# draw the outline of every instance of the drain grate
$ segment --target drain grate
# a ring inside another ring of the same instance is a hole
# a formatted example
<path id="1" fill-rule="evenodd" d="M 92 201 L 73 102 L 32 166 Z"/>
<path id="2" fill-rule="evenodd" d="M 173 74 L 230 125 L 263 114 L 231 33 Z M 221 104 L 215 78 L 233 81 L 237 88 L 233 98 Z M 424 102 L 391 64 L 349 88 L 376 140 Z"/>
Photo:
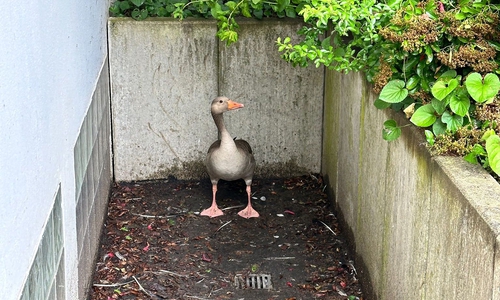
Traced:
<path id="1" fill-rule="evenodd" d="M 234 278 L 234 284 L 237 289 L 251 288 L 252 289 L 272 289 L 271 275 L 267 274 L 250 274 L 245 277 L 240 274 L 236 274 Z"/>

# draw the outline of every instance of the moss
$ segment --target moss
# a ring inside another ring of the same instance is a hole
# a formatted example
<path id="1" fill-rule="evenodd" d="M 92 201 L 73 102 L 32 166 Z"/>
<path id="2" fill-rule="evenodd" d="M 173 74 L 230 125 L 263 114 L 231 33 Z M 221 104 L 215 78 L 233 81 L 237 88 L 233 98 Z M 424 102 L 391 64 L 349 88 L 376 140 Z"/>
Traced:
<path id="1" fill-rule="evenodd" d="M 208 177 L 205 166 L 203 161 L 199 160 L 200 161 L 195 161 L 185 162 L 176 165 L 172 167 L 167 168 L 163 166 L 160 166 L 159 170 L 154 173 L 150 176 L 153 179 L 158 179 L 167 178 L 172 176 L 178 179 L 184 180 L 195 179 L 199 179 Z"/>
<path id="2" fill-rule="evenodd" d="M 255 177 L 269 178 L 274 177 L 287 177 L 307 174 L 311 173 L 307 169 L 298 165 L 294 159 L 292 159 L 283 163 L 264 163 L 260 165 L 257 165 L 255 173 Z"/>
<path id="3" fill-rule="evenodd" d="M 170 177 L 174 177 L 180 180 L 192 180 L 208 178 L 208 174 L 204 162 L 201 160 L 196 161 L 184 162 L 171 167 L 160 166 L 158 170 L 151 175 L 149 179 L 162 179 Z M 283 163 L 263 163 L 259 166 L 257 165 L 254 177 L 268 178 L 275 177 L 287 177 L 303 175 L 310 173 L 307 168 L 299 166 L 293 158 L 287 162 Z"/>

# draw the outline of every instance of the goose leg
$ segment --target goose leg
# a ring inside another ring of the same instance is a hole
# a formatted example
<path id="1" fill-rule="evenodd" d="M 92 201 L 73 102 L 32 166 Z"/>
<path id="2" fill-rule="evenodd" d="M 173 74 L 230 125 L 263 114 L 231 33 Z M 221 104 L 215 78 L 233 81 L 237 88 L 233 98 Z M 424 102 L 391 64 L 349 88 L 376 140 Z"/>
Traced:
<path id="1" fill-rule="evenodd" d="M 253 208 L 251 204 L 251 186 L 249 185 L 247 185 L 246 192 L 247 190 L 248 200 L 248 204 L 246 208 L 242 210 L 237 214 L 241 216 L 241 217 L 248 218 L 246 219 L 253 217 L 259 217 L 259 213 L 255 210 Z"/>
<path id="2" fill-rule="evenodd" d="M 223 214 L 222 210 L 219 209 L 216 203 L 216 196 L 217 188 L 217 184 L 213 184 L 212 186 L 213 196 L 212 203 L 211 207 L 208 208 L 204 210 L 199 214 L 203 216 L 208 216 L 212 218 L 215 217 L 217 217 L 223 215 Z"/>

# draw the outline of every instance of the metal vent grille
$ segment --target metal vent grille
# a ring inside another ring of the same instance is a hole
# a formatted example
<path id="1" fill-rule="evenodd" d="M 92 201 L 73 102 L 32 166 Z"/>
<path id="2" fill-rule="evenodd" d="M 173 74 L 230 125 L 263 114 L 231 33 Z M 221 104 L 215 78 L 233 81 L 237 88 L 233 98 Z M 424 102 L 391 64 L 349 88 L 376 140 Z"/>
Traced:
<path id="1" fill-rule="evenodd" d="M 237 289 L 251 288 L 252 289 L 272 289 L 271 275 L 267 274 L 249 274 L 249 275 L 245 277 L 240 274 L 236 274 L 234 278 L 234 284 Z"/>

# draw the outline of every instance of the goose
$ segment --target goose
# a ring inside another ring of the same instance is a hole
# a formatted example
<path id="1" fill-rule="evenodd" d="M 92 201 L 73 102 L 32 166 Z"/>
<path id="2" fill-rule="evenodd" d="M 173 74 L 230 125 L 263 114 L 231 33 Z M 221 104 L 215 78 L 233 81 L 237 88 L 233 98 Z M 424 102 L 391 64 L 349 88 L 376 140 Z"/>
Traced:
<path id="1" fill-rule="evenodd" d="M 238 109 L 245 106 L 228 98 L 220 96 L 214 99 L 211 104 L 211 113 L 220 135 L 220 139 L 214 142 L 209 148 L 205 163 L 212 185 L 212 206 L 200 212 L 202 216 L 208 216 L 212 218 L 223 215 L 222 210 L 218 208 L 216 202 L 217 184 L 220 179 L 231 181 L 242 179 L 246 182 L 246 191 L 248 199 L 248 203 L 245 209 L 241 210 L 238 214 L 242 217 L 246 218 L 259 217 L 259 213 L 253 209 L 251 202 L 251 187 L 253 175 L 255 167 L 255 160 L 250 145 L 245 141 L 240 139 L 234 140 L 226 128 L 223 119 L 223 113 L 229 111 Z"/>

